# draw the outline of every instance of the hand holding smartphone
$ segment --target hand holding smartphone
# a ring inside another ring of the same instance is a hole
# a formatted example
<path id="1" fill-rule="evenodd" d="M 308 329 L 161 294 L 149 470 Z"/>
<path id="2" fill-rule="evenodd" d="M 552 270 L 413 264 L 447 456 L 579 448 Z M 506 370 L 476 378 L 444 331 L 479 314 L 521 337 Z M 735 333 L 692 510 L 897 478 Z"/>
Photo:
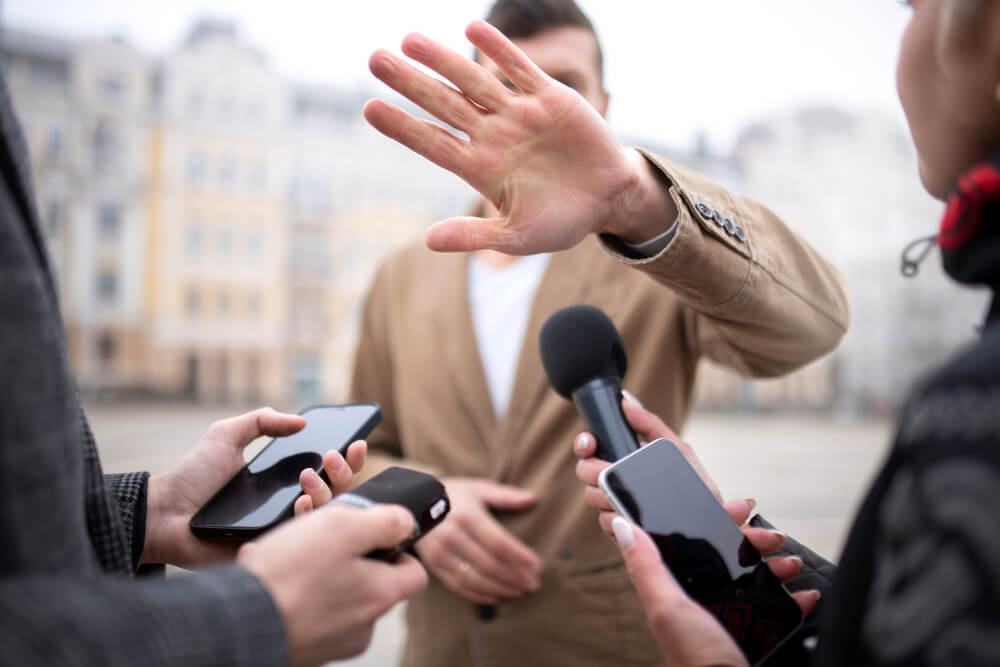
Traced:
<path id="1" fill-rule="evenodd" d="M 802 614 L 797 604 L 674 443 L 664 437 L 613 463 L 600 473 L 598 484 L 618 511 L 649 534 L 657 545 L 663 561 L 689 596 L 711 612 L 727 630 L 752 664 L 757 664 L 775 651 L 802 624 Z"/>
<path id="2" fill-rule="evenodd" d="M 328 483 L 322 464 L 323 454 L 335 448 L 343 455 L 351 443 L 368 435 L 381 420 L 380 407 L 373 403 L 313 406 L 299 413 L 306 419 L 306 426 L 297 433 L 272 440 L 192 517 L 189 528 L 196 536 L 207 538 L 249 540 L 293 515 L 294 503 L 301 493 L 299 475 L 304 468 L 311 467 Z"/>

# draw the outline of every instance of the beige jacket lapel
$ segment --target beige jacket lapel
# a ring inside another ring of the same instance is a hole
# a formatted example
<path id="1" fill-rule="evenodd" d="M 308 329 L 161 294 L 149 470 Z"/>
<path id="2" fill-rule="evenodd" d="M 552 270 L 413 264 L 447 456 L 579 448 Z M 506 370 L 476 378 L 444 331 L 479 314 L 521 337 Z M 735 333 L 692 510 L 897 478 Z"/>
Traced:
<path id="1" fill-rule="evenodd" d="M 517 364 L 513 389 L 506 414 L 493 431 L 488 441 L 495 467 L 492 472 L 494 479 L 503 480 L 518 451 L 518 439 L 537 412 L 537 408 L 546 392 L 550 390 L 541 362 L 538 342 L 541 329 L 547 319 L 558 309 L 583 301 L 591 288 L 594 272 L 589 270 L 597 253 L 603 252 L 594 237 L 589 237 L 573 249 L 553 254 L 534 299 Z"/>
<path id="2" fill-rule="evenodd" d="M 473 327 L 468 296 L 468 255 L 461 252 L 441 258 L 449 263 L 448 269 L 441 272 L 437 291 L 429 298 L 440 299 L 442 315 L 439 319 L 438 344 L 442 346 L 446 363 L 445 371 L 455 384 L 459 407 L 473 424 L 479 434 L 481 443 L 489 443 L 496 429 L 496 421 Z"/>

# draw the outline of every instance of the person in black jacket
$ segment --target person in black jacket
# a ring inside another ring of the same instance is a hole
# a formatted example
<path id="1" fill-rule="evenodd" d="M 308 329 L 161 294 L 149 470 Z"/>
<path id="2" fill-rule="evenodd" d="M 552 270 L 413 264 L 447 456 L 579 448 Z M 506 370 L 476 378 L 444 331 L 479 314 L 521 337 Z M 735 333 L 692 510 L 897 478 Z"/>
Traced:
<path id="1" fill-rule="evenodd" d="M 920 177 L 927 191 L 948 203 L 936 238 L 947 274 L 963 284 L 989 286 L 994 296 L 980 339 L 916 386 L 903 405 L 892 451 L 858 512 L 832 583 L 818 612 L 819 641 L 810 643 L 813 665 L 1000 665 L 1000 434 L 1000 278 L 1000 2 L 989 0 L 911 0 L 912 16 L 902 42 L 897 75 L 898 91 L 920 159 Z M 601 511 L 601 524 L 616 537 L 669 665 L 741 665 L 747 662 L 721 626 L 686 595 L 663 566 L 650 536 L 610 512 L 610 506 L 595 488 L 587 488 L 587 499 Z M 592 458 L 594 439 L 585 433 L 573 445 L 581 458 L 577 476 L 591 487 L 604 463 Z M 627 417 L 647 439 L 674 434 L 654 416 L 625 401 Z"/>

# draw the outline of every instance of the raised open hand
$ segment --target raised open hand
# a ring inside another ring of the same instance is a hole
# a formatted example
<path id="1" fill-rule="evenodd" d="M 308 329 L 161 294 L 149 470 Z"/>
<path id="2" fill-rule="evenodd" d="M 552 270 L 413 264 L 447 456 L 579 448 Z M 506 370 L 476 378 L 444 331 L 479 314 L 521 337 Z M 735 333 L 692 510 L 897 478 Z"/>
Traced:
<path id="1" fill-rule="evenodd" d="M 571 248 L 592 232 L 609 232 L 637 242 L 648 238 L 672 225 L 677 210 L 639 152 L 621 147 L 599 112 L 578 93 L 548 76 L 505 36 L 485 22 L 476 21 L 467 28 L 466 37 L 512 82 L 509 88 L 483 67 L 421 35 L 411 33 L 402 42 L 402 53 L 441 75 L 455 87 L 422 72 L 403 59 L 383 49 L 370 56 L 370 69 L 378 78 L 465 137 L 427 120 L 419 119 L 382 100 L 372 100 L 365 106 L 365 118 L 379 131 L 462 178 L 483 195 L 502 215 L 493 219 L 462 217 L 440 221 L 427 231 L 427 245 L 437 251 L 495 250 L 520 255 Z"/>

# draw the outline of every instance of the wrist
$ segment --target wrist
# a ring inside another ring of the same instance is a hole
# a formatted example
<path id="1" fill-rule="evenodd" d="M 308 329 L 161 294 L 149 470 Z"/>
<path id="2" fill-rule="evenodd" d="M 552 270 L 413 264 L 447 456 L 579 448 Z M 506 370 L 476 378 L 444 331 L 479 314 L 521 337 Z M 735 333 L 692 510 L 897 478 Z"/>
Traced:
<path id="1" fill-rule="evenodd" d="M 666 232 L 677 221 L 678 213 L 676 205 L 669 191 L 670 183 L 662 172 L 653 165 L 637 149 L 629 148 L 625 150 L 625 157 L 630 167 L 630 175 L 620 197 L 611 207 L 608 221 L 599 232 L 613 235 L 624 241 L 634 244 L 640 244 Z"/>
<path id="2" fill-rule="evenodd" d="M 145 530 L 143 549 L 138 564 L 159 563 L 165 563 L 169 562 L 163 547 L 169 541 L 164 539 L 163 534 L 169 522 L 167 518 L 169 514 L 166 501 L 168 480 L 166 474 L 149 476 L 147 491 Z"/>

